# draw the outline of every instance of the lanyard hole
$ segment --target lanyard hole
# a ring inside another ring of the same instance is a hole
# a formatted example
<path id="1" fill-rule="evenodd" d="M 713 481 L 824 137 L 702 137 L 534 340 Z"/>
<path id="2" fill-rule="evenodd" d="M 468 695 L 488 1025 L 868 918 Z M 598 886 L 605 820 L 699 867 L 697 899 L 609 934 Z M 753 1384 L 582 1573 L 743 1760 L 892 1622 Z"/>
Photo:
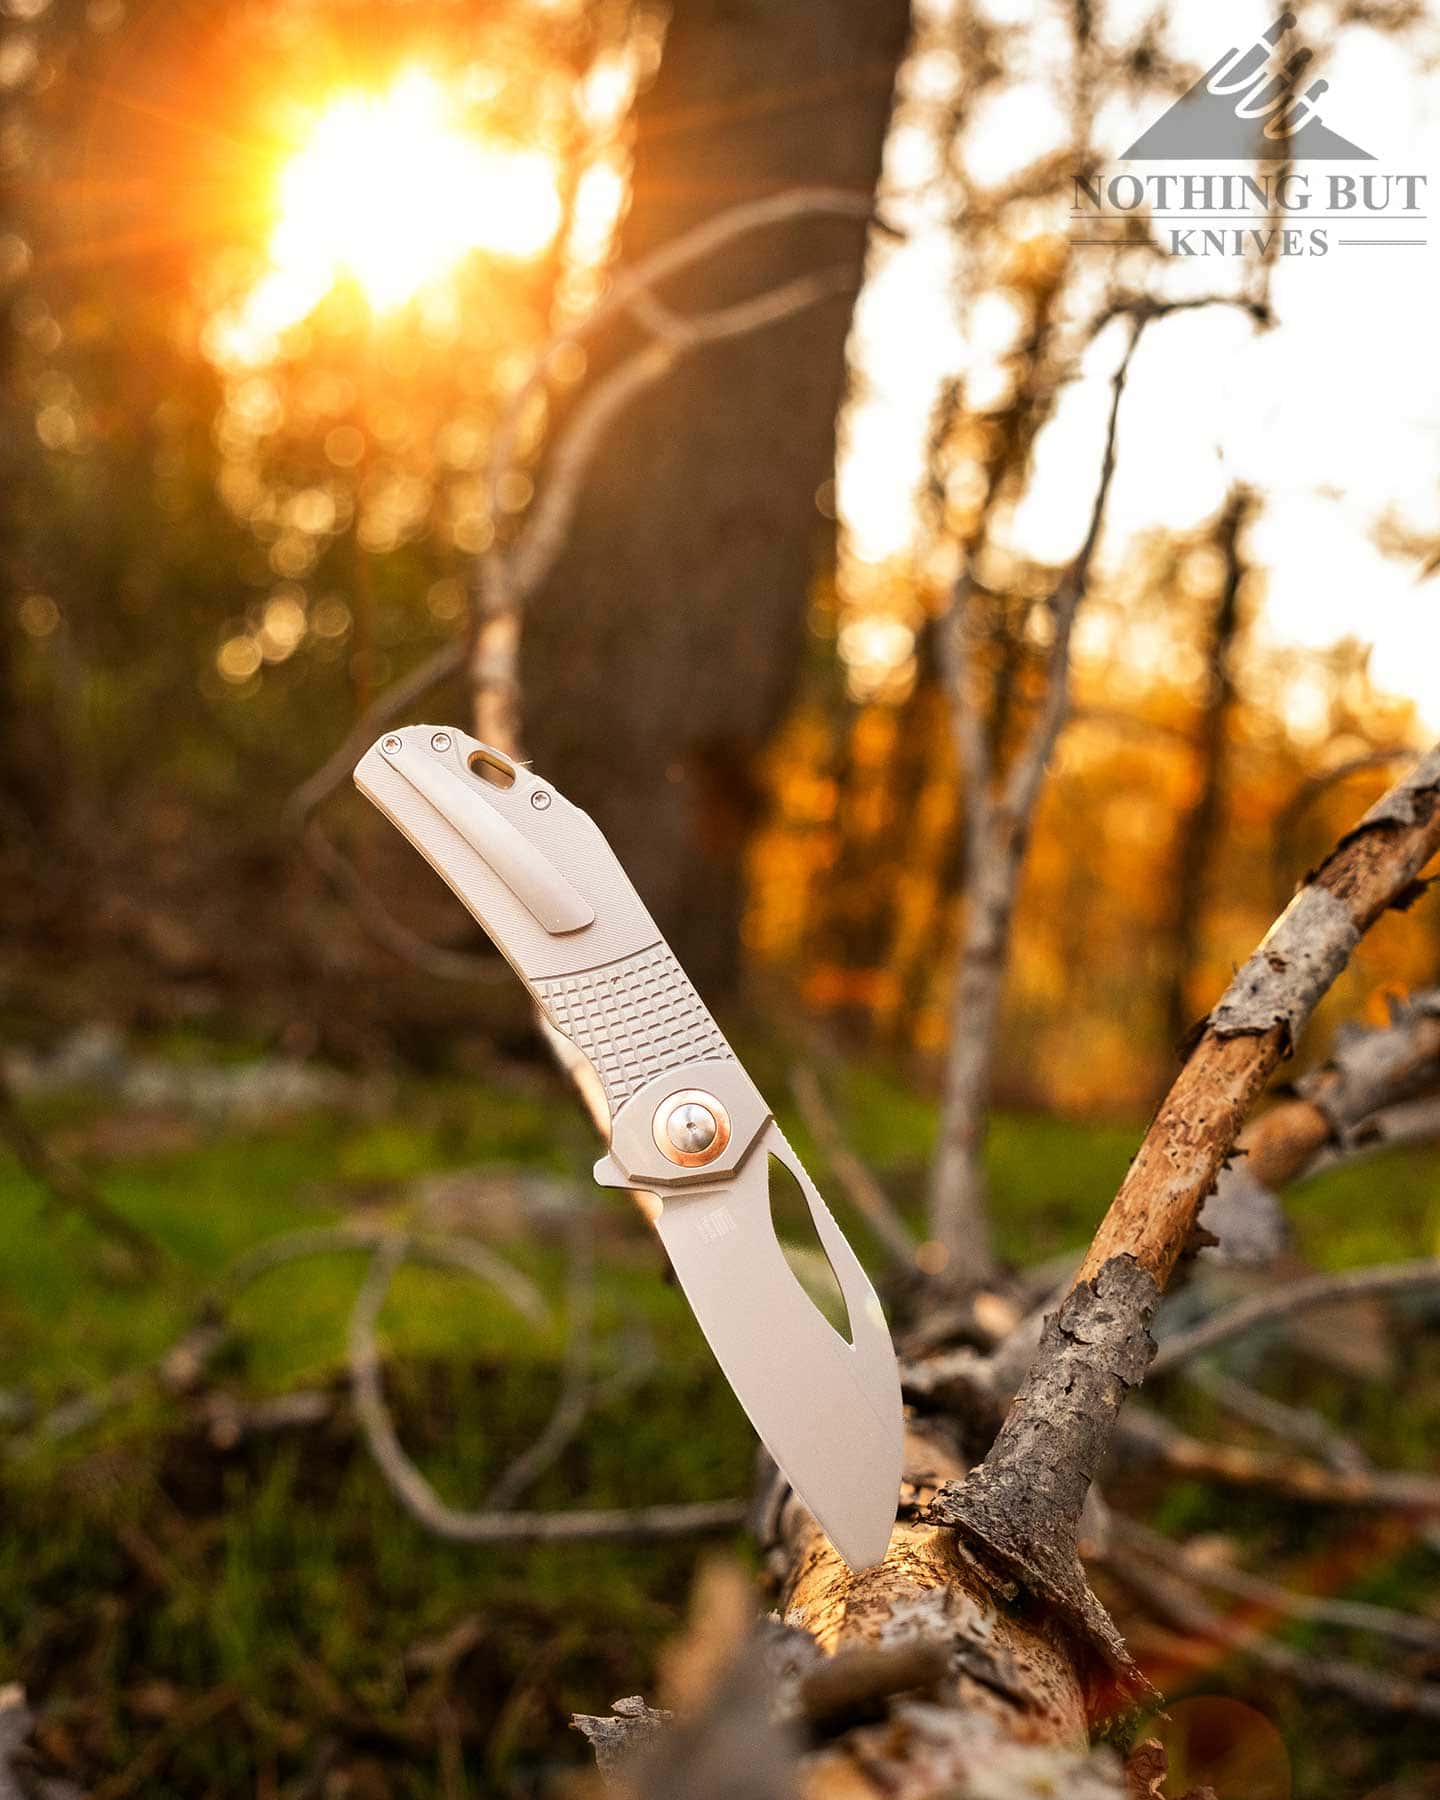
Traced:
<path id="1" fill-rule="evenodd" d="M 471 772 L 491 785 L 506 791 L 513 786 L 516 778 L 516 767 L 498 752 L 482 746 L 471 753 L 468 759 L 468 766 Z"/>

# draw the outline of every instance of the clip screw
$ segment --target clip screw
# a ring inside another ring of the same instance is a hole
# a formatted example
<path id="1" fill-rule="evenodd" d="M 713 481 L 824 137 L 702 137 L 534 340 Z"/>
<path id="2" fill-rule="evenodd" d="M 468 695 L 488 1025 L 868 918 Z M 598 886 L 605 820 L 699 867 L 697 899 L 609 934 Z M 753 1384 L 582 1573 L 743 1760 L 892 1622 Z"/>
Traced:
<path id="1" fill-rule="evenodd" d="M 449 734 L 443 731 L 437 731 L 431 738 L 431 748 L 437 752 L 444 752 L 450 749 L 452 740 Z"/>
<path id="2" fill-rule="evenodd" d="M 392 734 L 382 740 L 381 747 L 384 752 L 391 755 L 398 753 L 402 747 L 402 740 L 397 736 Z"/>
<path id="3" fill-rule="evenodd" d="M 550 794 L 542 790 L 537 790 L 531 794 L 530 803 L 533 809 L 542 811 L 548 809 L 552 803 Z"/>

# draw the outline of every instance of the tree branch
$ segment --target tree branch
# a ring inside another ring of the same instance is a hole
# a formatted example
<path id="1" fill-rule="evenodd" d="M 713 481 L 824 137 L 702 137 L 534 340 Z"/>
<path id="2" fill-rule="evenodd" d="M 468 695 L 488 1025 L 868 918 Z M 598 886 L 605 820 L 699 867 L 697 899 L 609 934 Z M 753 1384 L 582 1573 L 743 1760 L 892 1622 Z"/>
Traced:
<path id="1" fill-rule="evenodd" d="M 376 1326 L 395 1273 L 406 1252 L 405 1239 L 397 1233 L 378 1248 L 351 1315 L 348 1351 L 354 1409 L 368 1446 L 387 1485 L 418 1524 L 446 1540 L 475 1544 L 515 1544 L 564 1541 L 649 1541 L 736 1530 L 747 1514 L 746 1504 L 736 1501 L 543 1513 L 495 1511 L 468 1512 L 449 1506 L 437 1493 L 403 1449 L 385 1401 Z"/>
<path id="2" fill-rule="evenodd" d="M 1440 1718 L 1440 1686 L 1379 1672 L 1342 1659 L 1318 1657 L 1279 1644 L 1240 1619 L 1226 1617 L 1206 1605 L 1187 1583 L 1176 1580 L 1173 1574 L 1129 1560 L 1112 1565 L 1112 1573 L 1141 1600 L 1188 1635 L 1204 1638 L 1305 1688 L 1339 1694 L 1366 1707 Z"/>
<path id="3" fill-rule="evenodd" d="M 874 1231 L 898 1266 L 912 1271 L 915 1266 L 915 1241 L 908 1227 L 881 1184 L 848 1143 L 828 1103 L 820 1079 L 812 1067 L 802 1064 L 791 1069 L 790 1086 L 798 1113 L 848 1199 Z"/>
<path id="4" fill-rule="evenodd" d="M 543 490 L 512 545 L 493 548 L 480 560 L 474 649 L 471 664 L 477 736 L 513 754 L 520 742 L 517 660 L 522 609 L 547 576 L 564 547 L 587 473 L 608 428 L 641 394 L 670 375 L 686 356 L 708 345 L 749 334 L 790 317 L 854 286 L 851 270 L 842 267 L 804 275 L 743 303 L 694 315 L 679 315 L 655 302 L 643 285 L 635 289 L 632 307 L 654 340 L 612 368 L 580 403 L 562 431 L 550 455 Z M 508 460 L 491 462 L 490 511 L 497 511 L 499 485 L 510 467 Z"/>
<path id="5" fill-rule="evenodd" d="M 57 1154 L 24 1117 L 0 1069 L 0 1139 L 8 1145 L 18 1164 L 45 1192 L 51 1205 L 83 1216 L 94 1229 L 123 1248 L 124 1254 L 140 1272 L 153 1273 L 163 1261 L 162 1249 L 150 1235 L 115 1208 L 74 1166 Z"/>
<path id="6" fill-rule="evenodd" d="M 590 1409 L 593 1389 L 591 1375 L 592 1333 L 594 1314 L 594 1266 L 592 1221 L 588 1212 L 576 1208 L 569 1220 L 568 1330 L 559 1398 L 545 1426 L 501 1475 L 486 1499 L 491 1511 L 512 1508 L 524 1492 L 558 1459 L 583 1425 Z"/>
<path id="7" fill-rule="evenodd" d="M 303 829 L 301 843 L 312 864 L 350 905 L 373 941 L 425 975 L 445 981 L 492 983 L 511 980 L 511 972 L 501 958 L 445 949 L 419 936 L 392 913 L 350 860 L 325 833 L 317 818 L 311 818 Z"/>
<path id="8" fill-rule="evenodd" d="M 1228 1375 L 1209 1362 L 1202 1361 L 1182 1374 L 1186 1382 L 1234 1417 L 1272 1437 L 1316 1455 L 1326 1467 L 1341 1472 L 1365 1469 L 1369 1460 L 1353 1441 L 1337 1430 L 1317 1410 L 1284 1403 Z"/>
<path id="9" fill-rule="evenodd" d="M 464 643 L 458 638 L 439 647 L 408 672 L 395 680 L 363 711 L 343 741 L 315 773 L 293 791 L 285 807 L 285 819 L 297 829 L 303 826 L 318 806 L 348 780 L 356 762 L 383 729 L 412 708 L 425 695 L 464 666 Z"/>
<path id="10" fill-rule="evenodd" d="M 1397 1511 L 1440 1516 L 1440 1478 L 1420 1472 L 1362 1467 L 1337 1470 L 1300 1459 L 1234 1445 L 1208 1442 L 1189 1435 L 1149 1408 L 1138 1404 L 1128 1408 L 1116 1427 L 1116 1444 L 1134 1464 L 1157 1463 L 1172 1471 L 1233 1486 L 1267 1492 L 1310 1505 L 1377 1511 Z"/>
<path id="11" fill-rule="evenodd" d="M 1149 1130 L 1081 1268 L 1079 1281 L 1092 1279 L 1110 1258 L 1127 1254 L 1163 1286 L 1187 1243 L 1201 1207 L 1235 1144 L 1242 1120 L 1365 932 L 1389 907 L 1406 907 L 1415 896 L 1417 876 L 1440 847 L 1440 754 L 1440 747 L 1428 754 L 1370 810 L 1307 881 L 1216 1006 Z"/>
<path id="12" fill-rule="evenodd" d="M 1205 1557 L 1131 1519 L 1112 1513 L 1109 1526 L 1112 1543 L 1134 1551 L 1165 1568 L 1178 1568 L 1197 1586 L 1211 1588 L 1251 1603 L 1262 1616 L 1296 1620 L 1347 1630 L 1362 1631 L 1411 1648 L 1440 1650 L 1440 1621 L 1374 1604 L 1300 1592 L 1281 1586 L 1226 1562 Z"/>
<path id="13" fill-rule="evenodd" d="M 1414 1135 L 1440 1135 L 1440 1121 L 1434 1101 L 1427 1097 L 1423 1111 L 1412 1110 L 1413 1100 L 1440 1083 L 1440 992 L 1421 992 L 1393 1006 L 1390 1025 L 1373 1030 L 1348 1025 L 1339 1032 L 1329 1060 L 1298 1083 L 1294 1094 L 1277 1101 L 1240 1135 L 1236 1159 L 1222 1166 L 1205 1210 L 1205 1227 L 1220 1238 L 1215 1253 L 1228 1261 L 1269 1263 L 1284 1244 L 1286 1226 L 1279 1192 L 1331 1159 L 1359 1154 Z"/>
<path id="14" fill-rule="evenodd" d="M 1272 870 L 1277 892 L 1283 901 L 1288 894 L 1295 866 L 1299 860 L 1296 847 L 1298 828 L 1307 810 L 1322 793 L 1358 774 L 1371 772 L 1410 760 L 1416 752 L 1413 745 L 1377 749 L 1346 758 L 1330 767 L 1311 774 L 1300 781 L 1277 813 L 1272 828 Z"/>
<path id="15" fill-rule="evenodd" d="M 529 1277 L 482 1245 L 460 1237 L 398 1233 L 387 1225 L 349 1225 L 311 1228 L 264 1240 L 234 1260 L 199 1308 L 199 1318 L 161 1356 L 62 1403 L 5 1446 L 7 1456 L 22 1456 L 42 1442 L 54 1442 L 90 1428 L 108 1413 L 135 1400 L 150 1385 L 177 1396 L 192 1391 L 229 1340 L 228 1310 L 247 1287 L 280 1267 L 321 1255 L 362 1251 L 371 1252 L 398 1240 L 409 1260 L 468 1273 L 496 1288 L 512 1306 L 538 1328 L 548 1324 L 549 1313 L 540 1290 Z"/>
<path id="16" fill-rule="evenodd" d="M 503 410 L 491 451 L 487 485 L 492 497 L 515 460 L 519 433 L 526 411 L 543 388 L 554 359 L 562 350 L 583 345 L 598 329 L 621 312 L 653 300 L 653 289 L 694 263 L 712 256 L 751 231 L 812 217 L 846 217 L 868 223 L 874 219 L 874 195 L 839 188 L 797 187 L 726 209 L 657 248 L 631 268 L 615 272 L 608 293 L 581 321 L 554 336 L 543 346 Z"/>
<path id="17" fill-rule="evenodd" d="M 1112 1623 L 1087 1587 L 1076 1550 L 1080 1511 L 1127 1393 L 1141 1382 L 1154 1349 L 1148 1327 L 1163 1288 L 1191 1239 L 1201 1207 L 1236 1140 L 1248 1110 L 1368 927 L 1390 907 L 1409 903 L 1420 871 L 1440 847 L 1440 753 L 1437 748 L 1371 809 L 1310 878 L 1214 1009 L 1167 1099 L 1163 1102 L 1064 1302 L 1046 1324 L 1037 1356 L 988 1457 L 965 1480 L 942 1489 L 931 1512 L 1006 1574 L 1048 1600 L 1105 1655 L 1123 1681 L 1136 1676 Z"/>
<path id="18" fill-rule="evenodd" d="M 1426 1292 L 1440 1287 L 1440 1258 L 1426 1258 L 1390 1265 L 1382 1265 L 1319 1275 L 1263 1291 L 1163 1340 L 1151 1364 L 1151 1374 L 1163 1374 L 1230 1341 L 1314 1307 L 1359 1297 L 1390 1296 Z"/>

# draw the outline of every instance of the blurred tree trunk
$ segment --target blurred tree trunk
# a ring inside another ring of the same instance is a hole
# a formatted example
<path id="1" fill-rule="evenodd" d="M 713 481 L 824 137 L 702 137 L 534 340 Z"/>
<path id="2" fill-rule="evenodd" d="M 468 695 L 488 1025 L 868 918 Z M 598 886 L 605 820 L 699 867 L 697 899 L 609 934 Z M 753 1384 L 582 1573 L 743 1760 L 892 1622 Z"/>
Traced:
<path id="1" fill-rule="evenodd" d="M 599 820 L 688 969 L 711 996 L 725 992 L 737 975 L 744 850 L 760 804 L 755 759 L 792 697 L 804 643 L 807 588 L 832 531 L 816 505 L 816 490 L 834 473 L 835 427 L 853 299 L 845 293 L 775 326 L 702 350 L 631 406 L 608 433 L 556 567 L 529 605 L 521 661 L 526 741 L 541 768 Z M 622 247 L 628 264 L 730 205 L 801 184 L 874 188 L 909 14 L 903 0 L 845 1 L 697 0 L 675 11 L 657 80 L 639 104 L 634 196 Z M 683 311 L 725 306 L 805 273 L 849 265 L 860 280 L 865 228 L 855 221 L 807 218 L 748 236 L 666 284 L 661 298 Z M 628 323 L 614 327 L 591 359 L 595 376 L 641 341 Z"/>
<path id="2" fill-rule="evenodd" d="M 0 737 L 0 800 L 5 807 L 7 831 L 17 815 L 30 819 L 35 795 L 36 771 L 29 744 L 35 727 L 24 727 L 25 712 L 17 690 L 18 614 L 20 580 L 19 565 L 23 479 L 21 403 L 14 390 L 18 346 L 14 320 L 15 290 L 0 285 L 0 713 L 8 722 Z M 18 228 L 19 222 L 9 207 L 0 209 L 0 237 Z"/>
<path id="3" fill-rule="evenodd" d="M 14 689 L 12 630 L 15 607 L 14 543 L 16 522 L 17 476 L 15 449 L 18 422 L 9 387 L 13 362 L 13 329 L 10 306 L 0 306 L 0 706 L 11 720 L 17 716 Z M 0 791 L 10 797 L 14 746 L 12 734 L 6 731 L 0 751 Z M 7 222 L 0 212 L 0 228 Z"/>
<path id="4" fill-rule="evenodd" d="M 1179 819 L 1173 859 L 1174 874 L 1170 886 L 1174 898 L 1165 1000 L 1165 1022 L 1170 1045 L 1179 1045 L 1195 1020 L 1188 989 L 1197 958 L 1214 845 L 1222 815 L 1228 730 L 1236 699 L 1234 671 L 1235 642 L 1241 627 L 1240 590 L 1245 571 L 1238 544 L 1253 503 L 1247 490 L 1236 487 L 1216 525 L 1215 543 L 1223 562 L 1222 585 L 1209 621 L 1205 646 L 1205 689 L 1196 738 L 1195 798 Z"/>

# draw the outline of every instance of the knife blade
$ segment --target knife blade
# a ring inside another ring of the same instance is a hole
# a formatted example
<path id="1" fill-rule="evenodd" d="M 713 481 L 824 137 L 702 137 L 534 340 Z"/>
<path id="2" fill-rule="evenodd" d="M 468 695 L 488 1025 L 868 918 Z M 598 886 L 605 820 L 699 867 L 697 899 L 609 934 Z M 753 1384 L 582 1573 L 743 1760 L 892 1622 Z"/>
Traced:
<path id="1" fill-rule="evenodd" d="M 597 1182 L 655 1195 L 654 1222 L 688 1301 L 734 1393 L 784 1476 L 853 1569 L 882 1560 L 893 1528 L 901 1469 L 902 1425 L 898 1372 L 884 1312 L 859 1260 L 593 820 L 532 771 L 453 729 L 414 725 L 385 734 L 357 764 L 355 783 L 434 867 L 494 940 L 549 1021 L 593 1065 L 611 1114 L 610 1146 L 594 1167 Z M 769 1209 L 772 1159 L 796 1178 L 847 1309 L 849 1338 L 830 1324 L 789 1269 Z"/>

